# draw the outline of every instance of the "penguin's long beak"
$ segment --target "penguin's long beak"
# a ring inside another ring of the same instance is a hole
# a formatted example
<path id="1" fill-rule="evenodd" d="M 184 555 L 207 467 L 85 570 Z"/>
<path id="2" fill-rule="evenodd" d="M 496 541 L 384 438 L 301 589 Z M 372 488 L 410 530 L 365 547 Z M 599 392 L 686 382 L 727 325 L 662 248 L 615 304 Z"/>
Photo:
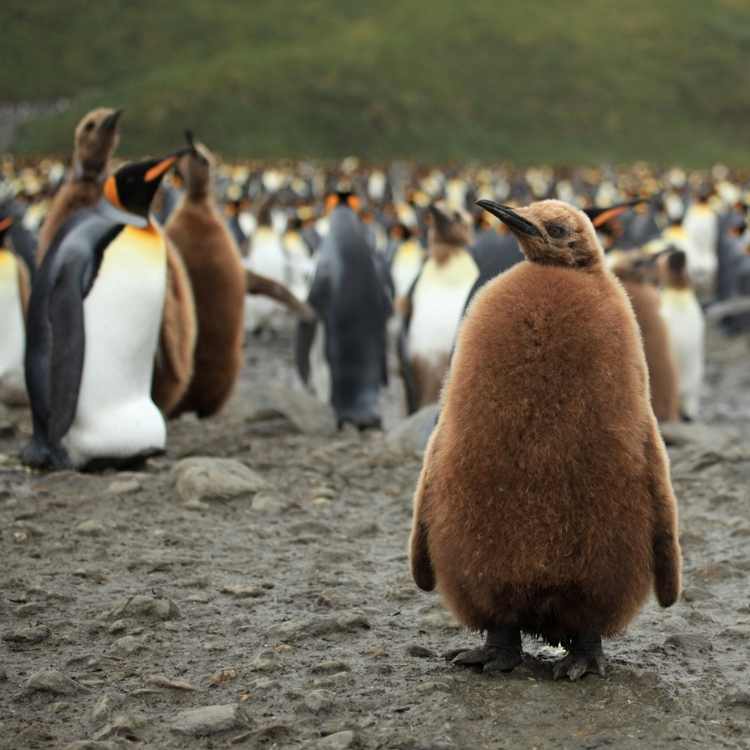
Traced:
<path id="1" fill-rule="evenodd" d="M 637 205 L 648 202 L 648 198 L 638 198 L 607 208 L 598 208 L 590 207 L 583 210 L 596 228 L 600 227 L 623 213 L 629 209 Z"/>
<path id="2" fill-rule="evenodd" d="M 493 215 L 508 226 L 512 230 L 528 236 L 541 236 L 541 233 L 534 224 L 525 219 L 509 207 L 489 200 L 479 200 L 476 204 Z"/>
<path id="3" fill-rule="evenodd" d="M 165 158 L 149 169 L 145 174 L 143 180 L 147 183 L 157 179 L 161 176 L 176 163 L 180 156 L 191 152 L 191 148 L 184 148 Z"/>
<path id="4" fill-rule="evenodd" d="M 101 124 L 101 128 L 105 130 L 111 131 L 115 129 L 124 110 L 120 108 L 116 110 L 111 114 L 104 119 Z"/>

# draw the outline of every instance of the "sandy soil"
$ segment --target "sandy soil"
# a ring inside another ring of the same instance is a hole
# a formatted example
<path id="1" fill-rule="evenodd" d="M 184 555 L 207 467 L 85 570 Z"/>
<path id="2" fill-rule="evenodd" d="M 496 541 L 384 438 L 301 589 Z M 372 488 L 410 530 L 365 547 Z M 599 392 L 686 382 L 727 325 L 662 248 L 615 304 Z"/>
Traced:
<path id="1" fill-rule="evenodd" d="M 289 338 L 271 344 L 252 342 L 242 385 L 223 416 L 204 423 L 184 418 L 170 427 L 169 452 L 135 473 L 32 475 L 19 466 L 14 456 L 29 424 L 22 412 L 0 418 L 0 532 L 3 566 L 0 595 L 0 748 L 402 748 L 750 748 L 750 506 L 748 502 L 750 390 L 745 341 L 712 341 L 706 414 L 709 424 L 681 432 L 672 453 L 674 482 L 680 502 L 686 580 L 683 600 L 666 612 L 651 603 L 622 638 L 604 644 L 611 661 L 607 679 L 590 676 L 578 683 L 552 682 L 550 663 L 557 653 L 527 641 L 528 661 L 511 675 L 487 677 L 449 665 L 441 653 L 479 640 L 453 623 L 435 596 L 418 592 L 410 579 L 405 551 L 418 458 L 386 451 L 382 434 L 301 435 L 285 418 L 253 419 L 244 402 L 250 381 L 289 381 Z M 234 457 L 269 481 L 271 491 L 217 502 L 187 502 L 175 489 L 173 465 L 186 456 Z M 395 382 L 388 395 L 388 423 L 398 420 L 400 392 Z"/>

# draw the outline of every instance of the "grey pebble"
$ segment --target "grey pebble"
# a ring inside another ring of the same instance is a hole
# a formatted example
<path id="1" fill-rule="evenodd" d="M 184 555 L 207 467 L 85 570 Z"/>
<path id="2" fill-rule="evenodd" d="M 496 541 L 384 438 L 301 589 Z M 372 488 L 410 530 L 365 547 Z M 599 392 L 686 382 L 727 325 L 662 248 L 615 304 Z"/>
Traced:
<path id="1" fill-rule="evenodd" d="M 45 670 L 35 673 L 30 676 L 25 685 L 26 692 L 48 692 L 59 695 L 70 695 L 86 690 L 82 686 L 67 677 L 59 671 L 55 670 Z"/>
<path id="2" fill-rule="evenodd" d="M 237 704 L 224 704 L 201 707 L 180 712 L 173 720 L 170 725 L 173 732 L 184 735 L 197 736 L 207 736 L 246 726 L 248 722 L 240 708 Z"/>
<path id="3" fill-rule="evenodd" d="M 9 643 L 22 644 L 32 644 L 41 642 L 47 639 L 51 634 L 50 629 L 45 626 L 34 626 L 20 629 L 3 634 L 2 640 Z"/>
<path id="4" fill-rule="evenodd" d="M 354 746 L 356 740 L 356 736 L 354 732 L 350 730 L 346 730 L 329 735 L 315 743 L 314 747 L 317 750 L 346 750 Z"/>

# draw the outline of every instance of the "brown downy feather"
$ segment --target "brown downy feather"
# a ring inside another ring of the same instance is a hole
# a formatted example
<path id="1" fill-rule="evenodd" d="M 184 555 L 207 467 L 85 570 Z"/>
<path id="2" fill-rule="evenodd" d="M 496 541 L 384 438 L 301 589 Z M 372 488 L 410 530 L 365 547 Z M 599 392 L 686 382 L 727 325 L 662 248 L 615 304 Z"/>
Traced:
<path id="1" fill-rule="evenodd" d="M 614 274 L 619 279 L 631 302 L 641 334 L 649 376 L 652 408 L 659 423 L 679 420 L 679 390 L 677 369 L 672 356 L 668 329 L 660 313 L 661 300 L 658 290 L 648 280 L 653 269 L 651 265 L 638 266 L 638 254 L 629 253 L 627 257 L 620 258 L 611 267 Z"/>
<path id="2" fill-rule="evenodd" d="M 668 458 L 651 408 L 646 364 L 636 321 L 624 290 L 603 264 L 603 254 L 586 215 L 559 201 L 545 201 L 516 211 L 539 235 L 517 234 L 527 259 L 486 285 L 476 298 L 462 326 L 443 396 L 441 414 L 429 444 L 415 497 L 410 556 L 413 576 L 421 589 L 439 588 L 447 605 L 462 623 L 480 631 L 511 624 L 555 643 L 568 643 L 577 633 L 594 632 L 606 636 L 621 632 L 637 613 L 652 586 L 661 605 L 670 606 L 680 593 L 680 566 L 676 503 L 670 483 Z"/>
<path id="3" fill-rule="evenodd" d="M 108 173 L 109 160 L 119 141 L 119 132 L 117 126 L 120 111 L 106 108 L 101 108 L 92 111 L 82 118 L 75 130 L 73 164 L 72 171 L 53 198 L 49 211 L 40 230 L 36 254 L 36 264 L 40 266 L 59 229 L 76 211 L 96 204 L 102 195 L 102 185 Z"/>
<path id="4" fill-rule="evenodd" d="M 170 417 L 188 389 L 193 374 L 194 356 L 197 337 L 197 319 L 193 294 L 189 276 L 180 255 L 170 238 L 165 236 L 167 255 L 167 284 L 159 343 L 155 364 L 152 383 L 152 399 L 165 416 Z"/>
<path id="5" fill-rule="evenodd" d="M 215 205 L 211 192 L 212 157 L 206 148 L 198 144 L 194 153 L 183 156 L 178 166 L 186 185 L 186 193 L 166 225 L 166 234 L 181 253 L 193 290 L 198 327 L 194 358 L 193 378 L 187 391 L 173 413 L 195 412 L 201 418 L 216 414 L 229 398 L 243 362 L 245 273 L 236 244 L 226 227 Z"/>

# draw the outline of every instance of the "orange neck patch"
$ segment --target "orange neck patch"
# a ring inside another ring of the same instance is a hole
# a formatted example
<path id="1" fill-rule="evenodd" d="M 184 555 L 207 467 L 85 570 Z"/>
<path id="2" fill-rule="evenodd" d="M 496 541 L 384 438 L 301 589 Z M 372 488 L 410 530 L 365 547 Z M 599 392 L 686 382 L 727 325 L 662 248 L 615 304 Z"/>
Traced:
<path id="1" fill-rule="evenodd" d="M 115 178 L 113 175 L 107 178 L 104 185 L 103 193 L 106 199 L 114 206 L 122 210 L 126 210 L 120 201 Z"/>

